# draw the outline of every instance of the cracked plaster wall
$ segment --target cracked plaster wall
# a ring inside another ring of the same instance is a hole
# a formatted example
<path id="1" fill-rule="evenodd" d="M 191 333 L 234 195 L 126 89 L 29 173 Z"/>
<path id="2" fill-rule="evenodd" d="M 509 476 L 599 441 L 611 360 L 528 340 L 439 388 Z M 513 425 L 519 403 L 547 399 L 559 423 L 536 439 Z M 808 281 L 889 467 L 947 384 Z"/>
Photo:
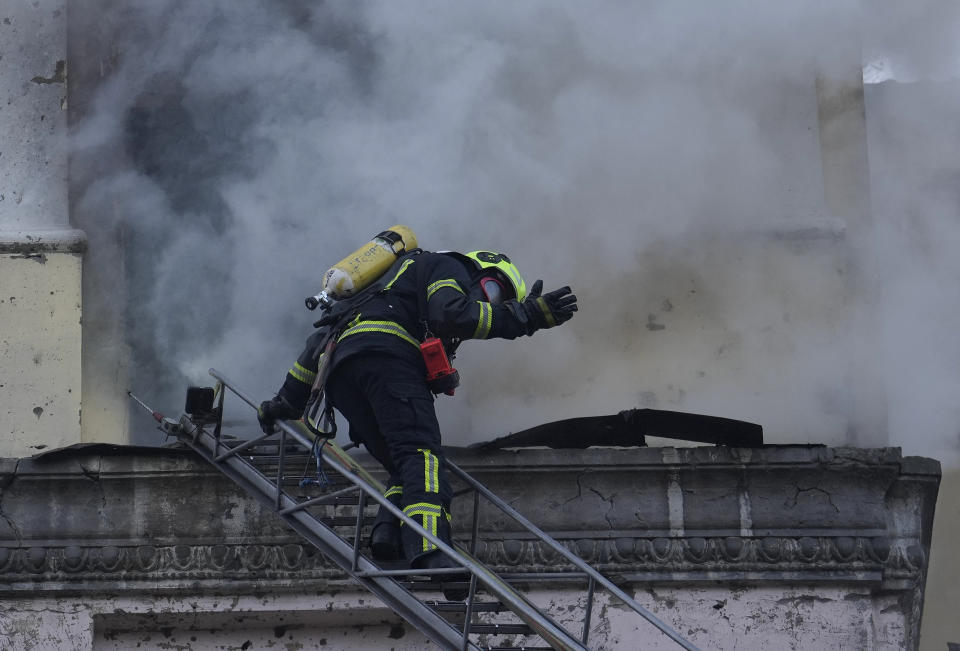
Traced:
<path id="1" fill-rule="evenodd" d="M 301 592 L 280 595 L 200 596 L 185 599 L 160 595 L 137 598 L 121 598 L 5 600 L 0 609 L 0 631 L 13 648 L 31 651 L 90 649 L 100 651 L 181 649 L 244 651 L 250 649 L 373 649 L 415 650 L 428 646 L 422 634 L 370 597 L 348 590 L 333 595 Z M 893 594 L 878 597 L 865 590 L 810 585 L 793 587 L 735 588 L 723 587 L 638 589 L 633 595 L 646 608 L 704 648 L 741 649 L 895 650 L 906 647 L 906 632 Z M 589 648 L 671 650 L 679 647 L 633 614 L 601 597 L 597 603 L 589 637 Z M 561 590 L 532 591 L 531 599 L 565 624 L 575 629 L 581 625 L 585 599 Z M 518 635 L 491 636 L 477 640 L 482 644 L 535 645 L 538 640 Z M 487 614 L 486 621 L 497 621 L 495 616 Z"/>
<path id="2" fill-rule="evenodd" d="M 66 0 L 37 0 L 33 2 L 7 2 L 0 9 L 0 122 L 5 126 L 0 132 L 0 231 L 59 230 L 67 224 L 67 128 Z"/>
<path id="3" fill-rule="evenodd" d="M 84 247 L 83 234 L 69 227 L 67 200 L 67 117 L 66 4 L 64 0 L 4 3 L 0 11 L 0 143 L 0 435 L 0 455 L 15 457 L 80 442 L 81 359 L 81 257 Z"/>

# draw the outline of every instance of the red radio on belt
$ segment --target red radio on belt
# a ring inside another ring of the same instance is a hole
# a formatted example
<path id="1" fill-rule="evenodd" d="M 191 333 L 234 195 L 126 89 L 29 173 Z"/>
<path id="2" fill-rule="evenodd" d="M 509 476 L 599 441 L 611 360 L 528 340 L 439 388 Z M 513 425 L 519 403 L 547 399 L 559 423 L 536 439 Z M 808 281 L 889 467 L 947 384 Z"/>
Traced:
<path id="1" fill-rule="evenodd" d="M 429 337 L 420 345 L 427 370 L 427 385 L 434 394 L 443 393 L 447 395 L 454 395 L 454 390 L 459 384 L 459 373 L 450 363 L 442 342 L 438 337 Z"/>

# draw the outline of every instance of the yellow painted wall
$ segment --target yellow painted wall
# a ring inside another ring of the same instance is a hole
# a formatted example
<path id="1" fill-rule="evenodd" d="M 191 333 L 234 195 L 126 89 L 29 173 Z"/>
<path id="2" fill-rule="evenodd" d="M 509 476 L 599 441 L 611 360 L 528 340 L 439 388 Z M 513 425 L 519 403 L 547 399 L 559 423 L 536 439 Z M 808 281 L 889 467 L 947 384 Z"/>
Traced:
<path id="1" fill-rule="evenodd" d="M 29 457 L 43 450 L 80 442 L 81 330 L 81 255 L 77 253 L 45 252 L 0 253 L 0 429 L 0 457 Z"/>

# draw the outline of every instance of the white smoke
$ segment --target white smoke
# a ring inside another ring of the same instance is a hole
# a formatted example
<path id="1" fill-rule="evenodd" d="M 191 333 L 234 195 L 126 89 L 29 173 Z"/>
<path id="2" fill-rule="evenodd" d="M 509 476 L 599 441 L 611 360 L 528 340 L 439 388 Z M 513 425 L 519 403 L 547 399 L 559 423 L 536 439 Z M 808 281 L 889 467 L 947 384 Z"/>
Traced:
<path id="1" fill-rule="evenodd" d="M 958 86 L 929 80 L 957 79 L 960 62 L 960 4 L 944 0 L 811 3 L 703 2 L 341 2 L 234 0 L 98 0 L 71 14 L 72 215 L 91 238 L 84 277 L 85 365 L 99 363 L 108 377 L 124 354 L 116 341 L 122 329 L 133 352 L 131 387 L 173 412 L 187 383 L 208 383 L 207 367 L 219 367 L 259 399 L 272 396 L 308 334 L 313 316 L 301 306 L 327 267 L 392 223 L 409 224 L 427 250 L 494 248 L 509 253 L 528 279 L 575 288 L 582 311 L 566 326 L 514 342 L 466 342 L 456 362 L 465 380 L 456 397 L 436 403 L 448 445 L 482 440 L 553 420 L 645 406 L 713 414 L 760 422 L 769 442 L 893 445 L 945 461 L 945 489 L 954 491 L 960 454 L 959 311 L 954 297 L 960 276 L 960 134 Z M 859 251 L 848 215 L 832 215 L 825 207 L 815 78 L 847 74 L 861 46 L 867 81 L 888 81 L 866 89 L 875 247 Z M 953 560 L 934 550 L 924 638 L 932 625 L 952 626 Z M 863 426 L 853 405 L 858 385 L 875 381 L 884 391 L 889 431 L 853 437 Z M 937 536 L 950 538 L 959 518 L 939 505 Z M 871 270 L 872 294 L 848 279 L 857 268 Z M 867 334 L 875 344 L 855 360 L 858 340 Z M 135 443 L 149 442 L 145 425 L 131 433 Z"/>
<path id="2" fill-rule="evenodd" d="M 847 292 L 843 216 L 826 212 L 821 181 L 814 78 L 849 65 L 848 45 L 870 29 L 872 48 L 908 57 L 910 44 L 883 14 L 849 1 L 822 7 L 802 5 L 531 2 L 517 5 L 371 2 L 342 3 L 155 0 L 127 3 L 100 0 L 103 79 L 75 128 L 74 175 L 86 180 L 75 203 L 84 229 L 118 229 L 129 298 L 122 308 L 101 297 L 105 314 L 122 312 L 135 355 L 134 380 L 173 399 L 187 382 L 204 383 L 207 367 L 219 367 L 258 396 L 273 395 L 315 317 L 300 306 L 328 266 L 393 222 L 409 224 L 427 249 L 500 249 L 511 255 L 530 282 L 542 276 L 548 290 L 569 283 L 580 296 L 581 312 L 568 326 L 516 342 L 467 342 L 457 362 L 465 380 L 457 398 L 438 401 L 449 444 L 459 444 L 558 419 L 646 406 L 712 413 L 761 422 L 770 441 L 842 443 L 850 426 Z M 938 450 L 955 447 L 954 412 L 933 407 L 915 412 L 915 393 L 901 393 L 904 346 L 876 363 L 876 373 L 891 369 L 891 425 L 925 422 Z M 886 309 L 893 343 L 900 342 L 896 309 Z M 943 52 L 927 41 L 918 66 Z M 957 224 L 944 223 L 936 245 L 949 241 Z M 960 376 L 938 367 L 938 379 Z M 956 208 L 949 198 L 935 214 Z M 904 293 L 893 283 L 887 297 Z"/>

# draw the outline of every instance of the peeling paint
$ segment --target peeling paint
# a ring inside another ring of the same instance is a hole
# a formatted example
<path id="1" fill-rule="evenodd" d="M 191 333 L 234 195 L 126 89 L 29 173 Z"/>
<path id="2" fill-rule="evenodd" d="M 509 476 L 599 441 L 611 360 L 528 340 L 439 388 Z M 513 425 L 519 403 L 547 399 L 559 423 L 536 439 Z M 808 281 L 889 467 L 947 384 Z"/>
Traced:
<path id="1" fill-rule="evenodd" d="M 801 595 L 793 597 L 787 597 L 777 600 L 776 604 L 790 604 L 794 605 L 820 603 L 829 603 L 834 601 L 834 599 L 824 597 L 817 595 Z"/>
<path id="2" fill-rule="evenodd" d="M 66 60 L 58 60 L 55 64 L 54 74 L 50 77 L 35 76 L 30 81 L 37 84 L 62 84 L 66 83 Z"/>

